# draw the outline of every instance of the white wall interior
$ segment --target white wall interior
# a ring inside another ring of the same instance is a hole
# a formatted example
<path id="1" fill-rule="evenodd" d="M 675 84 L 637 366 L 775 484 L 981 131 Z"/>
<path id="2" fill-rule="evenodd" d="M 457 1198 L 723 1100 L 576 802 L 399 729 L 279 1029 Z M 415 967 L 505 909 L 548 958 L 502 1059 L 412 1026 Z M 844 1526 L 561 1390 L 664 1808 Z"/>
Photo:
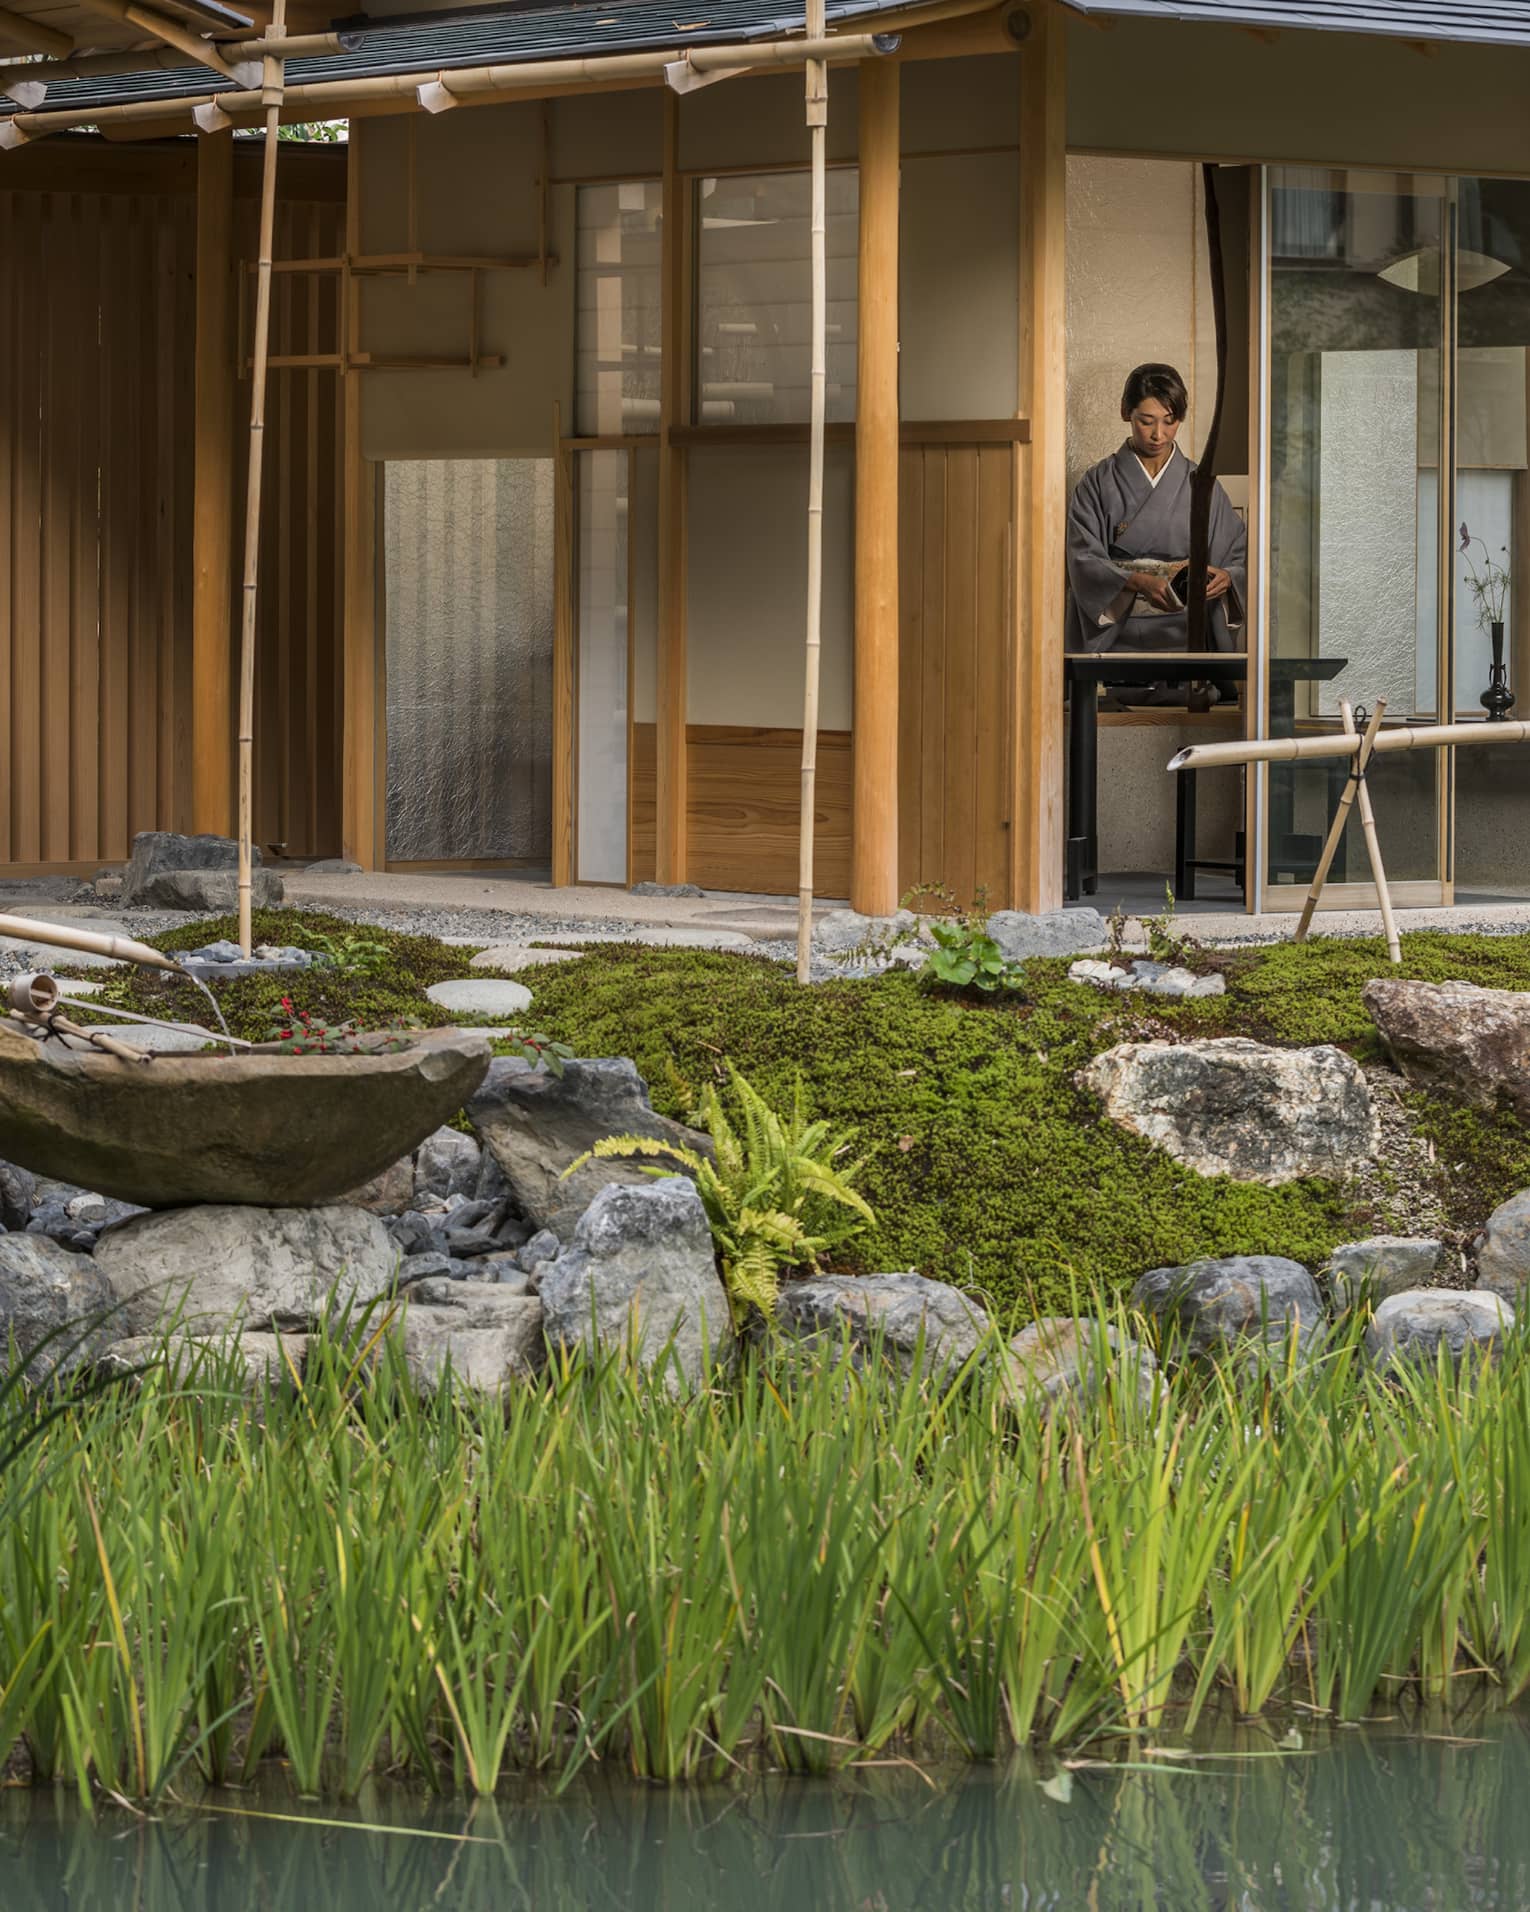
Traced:
<path id="1" fill-rule="evenodd" d="M 576 689 L 577 719 L 577 836 L 576 881 L 626 882 L 627 878 L 629 539 L 629 457 L 625 451 L 599 451 L 578 454 L 578 603 Z"/>

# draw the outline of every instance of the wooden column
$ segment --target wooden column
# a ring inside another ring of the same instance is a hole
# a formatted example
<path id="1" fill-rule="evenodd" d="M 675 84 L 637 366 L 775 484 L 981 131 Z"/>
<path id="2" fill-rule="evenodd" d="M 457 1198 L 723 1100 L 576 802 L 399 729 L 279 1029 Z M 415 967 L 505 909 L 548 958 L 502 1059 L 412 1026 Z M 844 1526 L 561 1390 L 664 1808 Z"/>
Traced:
<path id="1" fill-rule="evenodd" d="M 351 365 L 343 374 L 344 551 L 343 720 L 341 796 L 343 854 L 367 869 L 378 867 L 383 856 L 384 811 L 378 792 L 385 770 L 384 750 L 379 748 L 380 711 L 376 587 L 376 468 L 362 456 L 361 421 L 362 374 Z M 348 153 L 346 258 L 356 257 L 361 249 L 361 124 L 352 120 Z M 359 286 L 348 271 L 341 272 L 342 316 L 347 357 L 353 357 L 361 345 Z"/>
<path id="2" fill-rule="evenodd" d="M 227 836 L 233 828 L 233 686 L 231 638 L 235 359 L 233 255 L 233 134 L 230 130 L 203 136 L 197 141 L 197 183 L 192 672 L 192 829 Z"/>
<path id="3" fill-rule="evenodd" d="M 662 350 L 658 522 L 658 617 L 656 679 L 656 881 L 668 884 L 687 880 L 687 768 L 686 759 L 687 669 L 685 613 L 685 451 L 673 442 L 672 429 L 687 422 L 690 295 L 685 188 L 678 164 L 678 97 L 666 91 L 664 106 L 661 258 Z"/>
<path id="4" fill-rule="evenodd" d="M 898 905 L 899 550 L 899 410 L 898 359 L 900 69 L 895 63 L 871 60 L 859 68 L 859 216 L 852 847 L 851 906 L 869 914 L 890 914 Z"/>
<path id="5" fill-rule="evenodd" d="M 564 445 L 561 406 L 555 404 L 552 423 L 554 454 L 554 576 L 553 715 L 551 883 L 557 889 L 575 881 L 574 826 L 575 792 L 575 697 L 576 511 L 574 458 Z"/>
<path id="6" fill-rule="evenodd" d="M 1057 908 L 1062 902 L 1063 761 L 1063 682 L 1066 494 L 1065 247 L 1066 149 L 1066 24 L 1056 7 L 1034 7 L 1031 31 L 1022 51 L 1019 416 L 1030 420 L 1030 443 L 1016 448 L 1015 589 L 1015 662 L 1012 716 L 1011 907 L 1035 911 Z"/>

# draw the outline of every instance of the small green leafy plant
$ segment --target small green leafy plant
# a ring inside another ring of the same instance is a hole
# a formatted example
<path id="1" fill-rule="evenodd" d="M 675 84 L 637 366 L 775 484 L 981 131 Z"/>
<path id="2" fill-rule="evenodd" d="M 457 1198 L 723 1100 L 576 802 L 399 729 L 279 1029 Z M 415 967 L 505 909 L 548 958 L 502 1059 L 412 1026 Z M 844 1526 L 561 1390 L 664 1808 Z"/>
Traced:
<path id="1" fill-rule="evenodd" d="M 773 1314 L 783 1273 L 818 1269 L 821 1256 L 875 1222 L 874 1212 L 853 1185 L 861 1162 L 838 1165 L 852 1138 L 848 1132 L 835 1134 L 826 1121 L 808 1121 L 799 1080 L 789 1115 L 776 1112 L 730 1062 L 728 1066 L 729 1092 L 737 1113 L 732 1115 L 715 1085 L 704 1088 L 698 1118 L 713 1140 L 716 1162 L 693 1150 L 651 1138 L 626 1135 L 602 1139 L 564 1173 L 571 1174 L 590 1160 L 636 1156 L 662 1158 L 691 1172 L 701 1196 L 721 1261 L 724 1283 L 737 1322 L 754 1309 L 768 1319 Z M 639 1165 L 651 1176 L 664 1176 L 674 1169 L 645 1162 Z"/>
<path id="2" fill-rule="evenodd" d="M 929 926 L 936 943 L 916 975 L 922 984 L 961 990 L 975 989 L 987 994 L 1024 990 L 1024 967 L 1008 958 L 986 929 L 968 921 L 936 921 Z"/>
<path id="3" fill-rule="evenodd" d="M 544 1064 L 552 1075 L 562 1077 L 565 1063 L 575 1055 L 574 1049 L 543 1034 L 525 1034 L 518 1030 L 510 1030 L 503 1039 L 506 1051 L 533 1066 Z"/>
<path id="4" fill-rule="evenodd" d="M 321 932 L 309 932 L 305 942 L 310 951 L 321 959 L 323 965 L 354 975 L 367 976 L 381 975 L 389 966 L 392 957 L 388 945 L 376 939 L 360 935 L 331 935 Z"/>

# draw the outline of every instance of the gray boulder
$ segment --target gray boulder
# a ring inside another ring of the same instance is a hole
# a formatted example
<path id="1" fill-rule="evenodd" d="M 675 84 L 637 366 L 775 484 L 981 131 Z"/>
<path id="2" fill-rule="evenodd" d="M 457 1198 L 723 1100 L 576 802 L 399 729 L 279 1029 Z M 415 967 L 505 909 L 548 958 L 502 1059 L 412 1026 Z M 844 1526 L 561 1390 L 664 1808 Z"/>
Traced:
<path id="1" fill-rule="evenodd" d="M 145 1214 L 108 1233 L 99 1244 L 96 1262 L 123 1308 L 124 1332 L 149 1333 L 168 1324 L 202 1337 L 234 1330 L 303 1328 L 313 1325 L 330 1307 L 364 1306 L 393 1290 L 397 1253 L 380 1219 L 364 1211 L 339 1205 L 310 1208 L 256 1208 L 210 1205 Z"/>
<path id="2" fill-rule="evenodd" d="M 564 1171 L 603 1138 L 627 1134 L 656 1138 L 710 1155 L 710 1140 L 656 1113 L 634 1064 L 625 1058 L 568 1061 L 561 1077 L 518 1058 L 496 1058 L 466 1110 L 473 1127 L 502 1170 L 516 1204 L 535 1230 L 551 1229 L 565 1243 L 572 1241 L 578 1220 L 601 1189 L 611 1184 L 645 1185 L 650 1179 L 635 1162 L 596 1159 L 565 1180 Z"/>
<path id="3" fill-rule="evenodd" d="M 1378 1367 L 1417 1366 L 1433 1369 L 1443 1348 L 1457 1369 L 1470 1352 L 1479 1358 L 1494 1358 L 1501 1336 L 1515 1325 L 1513 1306 L 1496 1294 L 1481 1290 L 1426 1289 L 1400 1292 L 1382 1302 L 1366 1329 L 1365 1342 L 1368 1355 Z"/>
<path id="4" fill-rule="evenodd" d="M 950 1285 L 910 1272 L 857 1276 L 827 1275 L 790 1282 L 781 1288 L 774 1324 L 781 1336 L 835 1359 L 846 1341 L 858 1365 L 880 1348 L 882 1357 L 906 1373 L 935 1374 L 955 1368 L 972 1356 L 991 1327 L 985 1308 Z"/>
<path id="5" fill-rule="evenodd" d="M 0 1235 L 0 1371 L 8 1365 L 12 1338 L 30 1379 L 37 1381 L 92 1361 L 109 1342 L 126 1332 L 126 1325 L 114 1311 L 114 1293 L 90 1257 L 68 1250 L 46 1236 L 31 1234 Z"/>
<path id="6" fill-rule="evenodd" d="M 1087 906 L 1054 910 L 1036 914 L 1012 910 L 996 912 L 988 918 L 987 931 L 1010 961 L 1023 961 L 1033 957 L 1058 957 L 1101 948 L 1109 941 L 1107 925 L 1096 909 Z"/>
<path id="7" fill-rule="evenodd" d="M 24 1231 L 31 1216 L 37 1182 L 30 1171 L 8 1162 L 0 1161 L 0 1229 Z"/>
<path id="8" fill-rule="evenodd" d="M 1398 1293 L 1428 1286 L 1438 1277 L 1445 1262 L 1446 1246 L 1437 1239 L 1380 1236 L 1342 1245 L 1334 1250 L 1328 1266 L 1329 1288 L 1335 1309 L 1345 1313 L 1367 1299 L 1376 1303 Z"/>
<path id="9" fill-rule="evenodd" d="M 700 1196 L 684 1176 L 650 1180 L 639 1186 L 612 1184 L 600 1190 L 576 1226 L 573 1246 L 551 1263 L 540 1263 L 538 1288 L 549 1345 L 569 1351 L 616 1347 L 630 1349 L 645 1369 L 662 1362 L 669 1387 L 699 1381 L 732 1351 L 730 1306 L 716 1267 L 712 1237 Z"/>
<path id="10" fill-rule="evenodd" d="M 434 1392 L 449 1374 L 458 1385 L 493 1395 L 511 1384 L 533 1380 L 546 1361 L 542 1305 L 536 1297 L 520 1295 L 501 1285 L 430 1280 L 411 1292 L 400 1330 L 404 1357 L 412 1379 L 423 1392 Z"/>
<path id="11" fill-rule="evenodd" d="M 1310 1352 L 1322 1332 L 1324 1316 L 1316 1285 L 1304 1266 L 1280 1256 L 1250 1255 L 1203 1260 L 1179 1267 L 1161 1267 L 1142 1276 L 1131 1291 L 1131 1305 L 1159 1324 L 1160 1352 L 1195 1359 L 1264 1352 L 1281 1361 L 1294 1342 L 1298 1358 Z"/>
<path id="12" fill-rule="evenodd" d="M 214 870 L 164 870 L 148 878 L 140 888 L 122 901 L 136 907 L 202 914 L 226 914 L 238 908 L 237 872 Z M 267 869 L 252 870 L 251 889 L 252 907 L 261 910 L 281 905 L 284 893 L 281 878 Z"/>
<path id="13" fill-rule="evenodd" d="M 912 937 L 919 933 L 919 918 L 910 910 L 902 909 L 889 916 L 868 915 L 848 908 L 829 912 L 817 919 L 812 932 L 813 945 L 820 954 L 832 957 L 846 955 L 853 950 L 862 950 L 870 954 L 886 949 L 895 937 Z"/>
<path id="14" fill-rule="evenodd" d="M 250 1332 L 213 1337 L 200 1337 L 179 1333 L 133 1336 L 112 1345 L 99 1359 L 96 1366 L 107 1373 L 122 1373 L 164 1363 L 178 1379 L 206 1383 L 229 1368 L 245 1394 L 256 1397 L 290 1382 L 302 1373 L 308 1342 L 306 1335 Z"/>
<path id="15" fill-rule="evenodd" d="M 237 907 L 238 845 L 234 839 L 212 835 L 184 835 L 174 832 L 155 831 L 136 834 L 122 881 L 121 903 L 134 907 L 223 910 Z M 262 860 L 258 848 L 252 850 L 252 895 L 257 908 L 281 901 L 281 880 L 259 867 Z"/>
<path id="16" fill-rule="evenodd" d="M 421 1143 L 414 1160 L 413 1201 L 416 1206 L 443 1203 L 452 1195 L 475 1198 L 481 1176 L 482 1150 L 473 1136 L 448 1126 L 438 1128 Z"/>
<path id="17" fill-rule="evenodd" d="M 1368 981 L 1362 999 L 1395 1063 L 1412 1083 L 1442 1092 L 1479 1108 L 1507 1107 L 1523 1119 L 1530 1120 L 1530 992 L 1482 988 L 1464 981 L 1428 982 L 1386 978 Z"/>
<path id="18" fill-rule="evenodd" d="M 405 1155 L 372 1178 L 339 1198 L 345 1205 L 361 1208 L 383 1217 L 399 1217 L 409 1210 L 415 1191 L 415 1165 L 412 1157 Z"/>
<path id="19" fill-rule="evenodd" d="M 1157 1385 L 1158 1360 L 1149 1349 L 1108 1323 L 1070 1317 L 1051 1317 L 1035 1320 L 1010 1341 L 1006 1374 L 1017 1396 L 1037 1398 L 1048 1408 L 1060 1402 L 1091 1399 L 1106 1386 L 1131 1392 L 1145 1406 L 1152 1404 Z"/>
<path id="20" fill-rule="evenodd" d="M 1160 1147 L 1197 1173 L 1274 1186 L 1305 1177 L 1344 1178 L 1377 1148 L 1377 1123 L 1367 1082 L 1352 1058 L 1331 1044 L 1298 1050 L 1275 1049 L 1241 1037 L 1184 1042 L 1123 1043 L 1096 1057 L 1078 1076 L 1079 1084 L 1098 1096 L 1112 1121 Z"/>
<path id="21" fill-rule="evenodd" d="M 354 875 L 363 873 L 361 864 L 343 857 L 333 857 L 318 860 L 305 866 L 305 874 L 340 875 Z"/>
<path id="22" fill-rule="evenodd" d="M 1530 1188 L 1514 1194 L 1492 1212 L 1473 1244 L 1478 1287 L 1518 1305 L 1530 1273 Z"/>

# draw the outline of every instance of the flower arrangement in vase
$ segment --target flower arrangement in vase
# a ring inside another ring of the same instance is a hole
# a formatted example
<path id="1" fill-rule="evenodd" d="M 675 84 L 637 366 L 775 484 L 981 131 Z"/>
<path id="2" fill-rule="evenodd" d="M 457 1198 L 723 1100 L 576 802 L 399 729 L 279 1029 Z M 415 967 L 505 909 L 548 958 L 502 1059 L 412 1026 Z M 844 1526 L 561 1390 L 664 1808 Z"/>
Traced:
<path id="1" fill-rule="evenodd" d="M 1489 687 L 1481 694 L 1479 701 L 1487 711 L 1489 721 L 1503 721 L 1517 700 L 1508 686 L 1504 658 L 1504 615 L 1510 582 L 1508 568 L 1492 557 L 1484 540 L 1471 534 L 1464 520 L 1460 527 L 1460 550 L 1466 559 L 1467 582 L 1476 604 L 1479 627 L 1489 632 L 1492 650 Z M 1480 546 L 1482 551 L 1481 567 L 1473 555 L 1473 546 Z M 1507 545 L 1500 548 L 1507 557 Z"/>

